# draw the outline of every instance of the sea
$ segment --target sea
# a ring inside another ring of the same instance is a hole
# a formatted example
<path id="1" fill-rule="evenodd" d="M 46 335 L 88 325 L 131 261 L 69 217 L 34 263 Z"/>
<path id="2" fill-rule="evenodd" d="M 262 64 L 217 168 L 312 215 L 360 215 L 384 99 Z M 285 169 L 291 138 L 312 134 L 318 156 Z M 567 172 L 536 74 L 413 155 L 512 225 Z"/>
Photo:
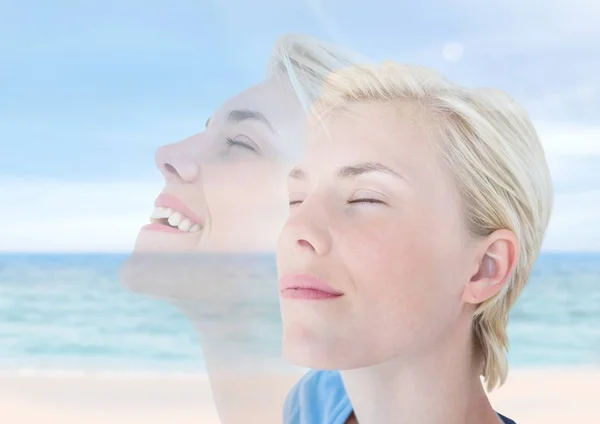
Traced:
<path id="1" fill-rule="evenodd" d="M 120 282 L 119 271 L 129 255 L 124 254 L 16 254 L 0 254 L 0 373 L 28 376 L 78 375 L 92 373 L 107 375 L 146 375 L 163 374 L 187 376 L 205 373 L 206 366 L 197 328 L 183 309 L 159 297 L 141 294 L 124 287 Z M 511 368 L 558 367 L 600 364 L 600 253 L 548 253 L 538 258 L 527 286 L 512 312 L 509 323 L 510 352 L 509 363 Z M 257 334 L 270 334 L 274 337 L 260 337 L 260 343 L 271 343 L 268 349 L 277 350 L 280 317 L 277 306 L 267 305 L 261 312 L 261 318 L 253 327 Z M 259 285 L 266 280 L 275 280 L 274 256 L 264 255 L 251 260 L 262 262 L 262 272 L 248 271 L 241 261 L 231 262 L 237 275 Z M 226 337 L 233 350 L 250 351 L 257 338 L 231 331 Z M 202 319 L 212 321 L 212 328 L 219 328 L 220 320 L 227 319 L 221 314 L 205 314 Z M 244 308 L 257 308 L 255 301 L 246 306 L 242 303 L 235 306 L 238 313 Z"/>

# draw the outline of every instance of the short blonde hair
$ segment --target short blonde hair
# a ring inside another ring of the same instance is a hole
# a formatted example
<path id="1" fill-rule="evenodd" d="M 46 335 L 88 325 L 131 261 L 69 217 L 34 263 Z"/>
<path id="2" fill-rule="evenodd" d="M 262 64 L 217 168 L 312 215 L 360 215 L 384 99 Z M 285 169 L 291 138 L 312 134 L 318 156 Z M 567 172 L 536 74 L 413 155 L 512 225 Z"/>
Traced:
<path id="1" fill-rule="evenodd" d="M 321 97 L 323 91 L 328 88 L 328 78 L 331 74 L 361 63 L 371 63 L 371 60 L 355 51 L 305 35 L 292 33 L 281 36 L 277 39 L 267 64 L 267 76 L 272 78 L 283 79 L 290 81 L 305 110 L 309 111 L 314 102 Z"/>
<path id="2" fill-rule="evenodd" d="M 391 102 L 409 100 L 421 106 L 432 119 L 435 143 L 447 168 L 461 194 L 468 229 L 474 236 L 486 236 L 500 229 L 508 229 L 516 235 L 519 254 L 515 269 L 501 292 L 476 307 L 472 323 L 473 335 L 484 360 L 482 374 L 490 391 L 505 382 L 508 372 L 507 352 L 509 346 L 507 332 L 509 312 L 524 288 L 539 254 L 553 205 L 553 187 L 543 148 L 536 132 L 525 110 L 503 92 L 491 89 L 469 89 L 450 82 L 435 71 L 425 68 L 385 62 L 380 65 L 355 65 L 334 73 L 327 78 L 322 96 L 314 107 L 322 112 L 349 102 Z"/>

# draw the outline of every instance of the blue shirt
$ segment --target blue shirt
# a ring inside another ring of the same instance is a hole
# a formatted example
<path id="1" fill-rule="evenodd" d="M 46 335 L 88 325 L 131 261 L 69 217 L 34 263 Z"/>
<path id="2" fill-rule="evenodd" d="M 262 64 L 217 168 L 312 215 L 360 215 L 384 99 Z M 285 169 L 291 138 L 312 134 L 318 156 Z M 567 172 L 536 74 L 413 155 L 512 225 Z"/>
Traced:
<path id="1" fill-rule="evenodd" d="M 284 406 L 284 424 L 345 424 L 353 410 L 351 403 L 346 393 L 340 373 L 336 371 L 313 371 L 308 372 L 292 389 L 286 399 Z M 505 424 L 516 424 L 515 422 L 503 416 L 498 414 Z"/>

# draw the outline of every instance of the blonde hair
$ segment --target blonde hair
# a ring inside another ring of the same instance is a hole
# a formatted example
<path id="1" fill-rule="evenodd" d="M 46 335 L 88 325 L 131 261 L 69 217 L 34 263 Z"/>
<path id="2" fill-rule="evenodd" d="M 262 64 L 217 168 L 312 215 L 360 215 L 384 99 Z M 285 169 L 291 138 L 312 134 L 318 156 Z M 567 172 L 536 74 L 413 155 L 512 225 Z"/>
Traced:
<path id="1" fill-rule="evenodd" d="M 287 34 L 277 39 L 267 64 L 267 76 L 278 79 L 285 79 L 290 81 L 305 110 L 309 111 L 314 102 L 321 97 L 323 91 L 328 88 L 328 78 L 331 74 L 361 63 L 371 63 L 371 60 L 357 52 L 306 35 L 296 34 Z"/>
<path id="2" fill-rule="evenodd" d="M 421 106 L 433 119 L 436 143 L 444 163 L 461 193 L 467 226 L 472 235 L 485 237 L 497 230 L 508 229 L 516 235 L 519 254 L 515 268 L 501 292 L 476 307 L 472 323 L 473 335 L 483 360 L 482 375 L 489 391 L 504 383 L 508 373 L 507 353 L 509 345 L 507 334 L 509 312 L 524 288 L 540 251 L 553 206 L 553 192 L 551 179 L 544 152 L 537 134 L 525 110 L 503 92 L 491 89 L 469 89 L 450 82 L 435 71 L 425 68 L 385 62 L 380 65 L 352 65 L 329 75 L 324 81 L 320 99 L 314 106 L 322 111 L 338 108 L 349 102 L 391 102 L 409 100 Z M 333 66 L 329 63 L 315 68 L 319 72 Z M 309 48 L 307 55 L 317 62 L 322 58 L 317 54 L 311 57 Z M 303 75 L 308 72 L 302 68 Z M 315 95 L 312 87 L 310 94 Z"/>

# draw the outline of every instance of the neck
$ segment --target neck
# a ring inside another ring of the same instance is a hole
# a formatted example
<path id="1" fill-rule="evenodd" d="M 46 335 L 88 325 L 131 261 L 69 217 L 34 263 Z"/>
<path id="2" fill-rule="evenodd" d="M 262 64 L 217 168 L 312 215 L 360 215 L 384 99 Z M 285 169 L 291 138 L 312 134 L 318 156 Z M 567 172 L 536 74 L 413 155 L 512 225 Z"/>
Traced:
<path id="1" fill-rule="evenodd" d="M 224 305 L 212 303 L 212 308 L 197 309 L 199 305 L 181 302 L 176 305 L 183 311 L 193 324 L 201 345 L 206 372 L 209 378 L 213 399 L 222 424 L 245 422 L 280 422 L 285 397 L 304 372 L 285 363 L 281 357 L 280 340 L 265 338 L 263 334 L 280 334 L 272 329 L 272 323 L 268 322 L 268 317 L 255 316 L 256 312 L 244 316 L 228 313 Z M 259 335 L 256 331 L 256 327 L 264 329 Z"/>
<path id="2" fill-rule="evenodd" d="M 387 423 L 404 424 L 497 424 L 501 422 L 488 401 L 480 379 L 481 361 L 472 346 L 470 325 L 466 325 L 449 334 L 443 342 L 423 353 L 409 357 L 395 358 L 379 365 L 341 372 L 343 381 L 353 406 L 355 416 L 360 424 L 383 424 Z"/>

